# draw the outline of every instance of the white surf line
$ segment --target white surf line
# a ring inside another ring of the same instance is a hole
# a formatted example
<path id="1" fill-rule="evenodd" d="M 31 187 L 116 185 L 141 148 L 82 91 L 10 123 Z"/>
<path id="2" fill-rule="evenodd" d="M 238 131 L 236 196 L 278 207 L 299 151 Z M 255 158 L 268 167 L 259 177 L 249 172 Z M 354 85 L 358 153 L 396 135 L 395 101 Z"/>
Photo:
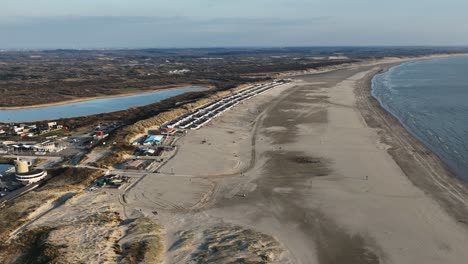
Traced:
<path id="1" fill-rule="evenodd" d="M 415 159 L 419 164 L 431 177 L 436 184 L 441 188 L 445 190 L 454 198 L 463 204 L 468 206 L 468 198 L 450 183 L 443 179 L 425 159 L 420 154 L 416 152 L 414 155 Z M 396 134 L 391 128 L 391 127 L 387 120 L 379 113 L 374 109 L 368 100 L 364 99 L 369 108 L 378 116 L 382 119 L 386 126 L 388 131 L 390 131 L 399 143 L 410 153 L 413 152 L 407 147 L 412 145 L 405 140 L 398 136 Z"/>

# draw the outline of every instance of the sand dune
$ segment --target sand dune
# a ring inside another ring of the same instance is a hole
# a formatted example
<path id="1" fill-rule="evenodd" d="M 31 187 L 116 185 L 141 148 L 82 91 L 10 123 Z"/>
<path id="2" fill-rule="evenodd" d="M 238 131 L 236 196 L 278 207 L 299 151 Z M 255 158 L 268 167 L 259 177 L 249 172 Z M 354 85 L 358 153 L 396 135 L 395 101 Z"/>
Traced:
<path id="1" fill-rule="evenodd" d="M 159 254 L 151 257 L 160 260 L 159 252 L 165 250 L 165 263 L 224 263 L 230 261 L 246 261 L 268 263 L 464 263 L 468 257 L 467 205 L 468 195 L 466 184 L 454 179 L 435 156 L 426 152 L 425 148 L 413 138 L 369 96 L 369 78 L 378 71 L 402 60 L 396 59 L 353 65 L 340 69 L 295 76 L 293 82 L 277 87 L 238 105 L 199 130 L 189 133 L 178 142 L 178 154 L 162 168 L 162 173 L 149 175 L 128 190 L 118 190 L 82 193 L 54 209 L 45 206 L 31 216 L 37 220 L 28 227 L 61 226 L 51 233 L 51 240 L 56 241 L 68 234 L 67 243 L 76 246 L 75 250 L 62 250 L 67 258 L 83 261 L 117 261 L 122 258 L 117 250 L 119 243 L 127 246 L 127 259 L 133 259 L 140 248 L 137 240 L 143 237 L 152 243 Z M 97 256 L 85 243 L 97 240 L 108 253 Z M 144 219 L 143 226 L 136 228 L 134 219 Z M 148 226 L 153 229 L 150 237 L 144 237 Z M 109 221 L 93 220 L 104 216 Z M 88 231 L 87 223 L 93 223 Z M 127 232 L 133 228 L 138 232 Z"/>

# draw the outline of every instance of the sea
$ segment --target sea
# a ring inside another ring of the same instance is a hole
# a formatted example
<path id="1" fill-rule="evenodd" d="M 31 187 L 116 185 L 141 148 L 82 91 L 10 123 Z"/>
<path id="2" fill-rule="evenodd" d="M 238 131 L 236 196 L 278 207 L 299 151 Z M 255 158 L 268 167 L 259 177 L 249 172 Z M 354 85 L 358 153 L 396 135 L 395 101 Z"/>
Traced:
<path id="1" fill-rule="evenodd" d="M 405 128 L 442 159 L 455 174 L 464 180 L 468 182 L 468 56 L 460 56 L 407 62 L 391 68 L 386 72 L 375 76 L 372 81 L 372 95 L 379 101 L 383 108 L 395 116 Z"/>
<path id="2" fill-rule="evenodd" d="M 13 167 L 12 165 L 8 164 L 0 164 L 0 174 L 6 171 L 12 167 Z"/>

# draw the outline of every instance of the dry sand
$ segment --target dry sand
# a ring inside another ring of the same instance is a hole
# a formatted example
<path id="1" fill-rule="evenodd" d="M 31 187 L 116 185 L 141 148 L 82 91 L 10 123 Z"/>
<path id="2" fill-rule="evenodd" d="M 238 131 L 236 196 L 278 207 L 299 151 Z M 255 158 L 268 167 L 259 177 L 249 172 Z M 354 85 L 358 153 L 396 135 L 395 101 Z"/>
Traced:
<path id="1" fill-rule="evenodd" d="M 299 76 L 295 76 L 292 83 L 280 86 L 238 105 L 199 130 L 191 132 L 178 141 L 178 154 L 162 168 L 161 174 L 149 174 L 128 190 L 86 192 L 52 205 L 45 204 L 30 216 L 31 221 L 21 229 L 45 226 L 56 227 L 49 239 L 59 244 L 62 236 L 70 247 L 62 250 L 64 260 L 90 263 L 119 261 L 120 257 L 113 249 L 124 242 L 128 226 L 127 221 L 145 216 L 163 225 L 161 236 L 165 236 L 165 263 L 224 263 L 244 260 L 259 263 L 464 263 L 468 257 L 468 230 L 468 195 L 466 185 L 451 176 L 440 161 L 413 138 L 369 96 L 369 78 L 377 71 L 401 60 L 391 60 L 350 66 L 343 69 Z M 112 212 L 117 212 L 124 221 L 113 221 Z M 94 221 L 109 214 L 112 221 Z"/>
<path id="2" fill-rule="evenodd" d="M 139 198 L 128 201 L 130 207 L 141 207 L 144 213 L 160 207 L 158 199 L 167 192 L 178 194 L 184 211 L 175 207 L 160 212 L 156 217 L 167 230 L 167 245 L 178 241 L 178 235 L 187 230 L 200 235 L 214 227 L 235 225 L 255 230 L 272 237 L 285 251 L 274 251 L 271 263 L 462 263 L 468 259 L 468 231 L 462 221 L 468 218 L 465 209 L 466 188 L 442 170 L 437 174 L 446 188 L 457 187 L 457 196 L 448 195 L 428 171 L 420 168 L 422 163 L 415 162 L 401 167 L 401 160 L 391 158 L 396 148 L 407 151 L 412 148 L 401 147 L 408 143 L 413 149 L 418 147 L 416 142 L 400 142 L 405 135 L 390 133 L 379 118 L 369 119 L 377 106 L 371 104 L 362 87 L 368 80 L 368 74 L 378 69 L 374 65 L 361 65 L 324 73 L 296 77 L 293 83 L 275 88 L 236 107 L 200 130 L 189 134 L 181 142 L 178 154 L 162 170 L 175 172 L 173 186 L 159 185 L 155 179 L 145 178 L 126 195 Z M 203 242 L 194 242 L 185 250 L 167 253 L 167 263 L 175 263 L 174 259 L 187 260 L 197 250 L 203 250 Z M 212 183 L 204 186 L 194 182 L 200 201 L 187 202 L 194 194 L 186 192 L 187 186 L 181 183 L 191 176 L 195 179 L 203 179 Z M 411 170 L 419 172 L 414 175 L 407 175 Z M 436 166 L 438 161 L 434 160 L 429 167 Z M 408 152 L 408 156 L 412 157 L 418 153 Z M 392 128 L 398 127 L 398 123 L 391 123 Z M 421 185 L 417 179 L 424 179 Z"/>

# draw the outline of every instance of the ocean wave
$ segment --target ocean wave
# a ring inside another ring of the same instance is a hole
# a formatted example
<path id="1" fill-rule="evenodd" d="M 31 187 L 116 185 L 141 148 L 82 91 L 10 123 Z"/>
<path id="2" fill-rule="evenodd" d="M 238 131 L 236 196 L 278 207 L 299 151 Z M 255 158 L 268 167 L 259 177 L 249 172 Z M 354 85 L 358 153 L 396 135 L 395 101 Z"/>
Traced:
<path id="1" fill-rule="evenodd" d="M 410 62 L 392 68 L 386 72 L 375 76 L 372 82 L 372 93 L 386 110 L 395 115 L 406 128 L 429 148 L 438 155 L 461 177 L 468 181 L 468 103 L 468 74 L 468 57 L 462 57 Z"/>

